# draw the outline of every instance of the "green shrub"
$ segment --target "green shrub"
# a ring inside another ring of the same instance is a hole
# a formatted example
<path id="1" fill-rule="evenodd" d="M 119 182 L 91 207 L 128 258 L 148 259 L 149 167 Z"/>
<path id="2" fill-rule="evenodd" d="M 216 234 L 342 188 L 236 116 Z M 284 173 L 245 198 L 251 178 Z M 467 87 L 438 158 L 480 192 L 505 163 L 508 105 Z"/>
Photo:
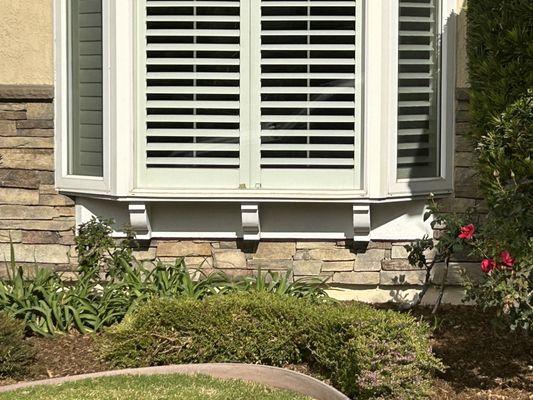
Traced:
<path id="1" fill-rule="evenodd" d="M 476 140 L 487 131 L 493 117 L 502 113 L 507 107 L 526 93 L 528 89 L 533 88 L 533 4 L 532 0 L 468 0 L 467 16 L 468 20 L 468 42 L 469 76 L 471 87 L 471 110 Z"/>
<path id="2" fill-rule="evenodd" d="M 330 379 L 338 389 L 359 399 L 381 398 L 386 399 L 422 399 L 428 388 L 431 374 L 442 366 L 432 355 L 428 339 L 429 329 L 425 324 L 416 321 L 410 316 L 389 311 L 379 311 L 367 306 L 318 303 L 292 297 L 283 297 L 261 292 L 208 297 L 201 301 L 191 299 L 153 300 L 126 317 L 122 323 L 109 329 L 99 341 L 103 356 L 117 367 L 136 367 L 179 363 L 228 362 L 259 363 L 277 366 L 305 362 L 318 374 Z"/>
<path id="3" fill-rule="evenodd" d="M 135 236 L 129 233 L 127 238 L 117 243 L 109 236 L 112 231 L 110 221 L 94 218 L 79 227 L 79 235 L 76 239 L 78 258 L 77 280 L 69 284 L 62 281 L 60 274 L 41 268 L 35 267 L 33 277 L 16 265 L 14 251 L 11 245 L 11 261 L 7 268 L 7 278 L 0 278 L 0 308 L 25 321 L 29 329 L 38 335 L 50 335 L 75 329 L 82 333 L 94 332 L 121 321 L 126 314 L 151 298 L 164 297 L 172 298 L 183 297 L 198 299 L 213 295 L 221 295 L 234 292 L 266 292 L 285 297 L 304 297 L 318 302 L 329 299 L 320 279 L 301 279 L 293 281 L 291 272 L 258 272 L 256 276 L 232 278 L 222 273 L 203 274 L 199 271 L 188 271 L 182 259 L 177 259 L 174 264 L 157 263 L 145 265 L 134 260 L 133 250 L 136 246 Z"/>
<path id="4" fill-rule="evenodd" d="M 468 283 L 468 291 L 469 299 L 474 300 L 485 309 L 494 308 L 507 320 L 512 329 L 521 328 L 528 330 L 533 323 L 533 161 L 533 91 L 529 91 L 526 95 L 512 104 L 500 115 L 491 120 L 486 133 L 481 136 L 477 150 L 478 154 L 478 169 L 480 176 L 481 187 L 488 205 L 488 210 L 473 245 L 478 256 L 486 260 L 487 279 L 482 284 Z M 512 260 L 501 260 L 506 253 Z"/>
<path id="5" fill-rule="evenodd" d="M 31 363 L 33 359 L 33 351 L 29 344 L 24 339 L 24 323 L 13 318 L 3 310 L 0 314 L 0 378 L 16 378 L 23 374 Z"/>

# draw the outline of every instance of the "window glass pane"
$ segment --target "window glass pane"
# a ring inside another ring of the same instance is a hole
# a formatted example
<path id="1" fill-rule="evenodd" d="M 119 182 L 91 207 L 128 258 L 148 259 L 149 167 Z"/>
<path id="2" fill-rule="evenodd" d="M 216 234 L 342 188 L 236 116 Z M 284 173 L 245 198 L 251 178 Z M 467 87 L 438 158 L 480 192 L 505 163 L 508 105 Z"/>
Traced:
<path id="1" fill-rule="evenodd" d="M 103 161 L 102 78 L 102 0 L 70 0 L 69 4 L 70 26 L 70 114 L 69 156 L 69 174 L 89 176 L 103 176 Z"/>
<path id="2" fill-rule="evenodd" d="M 438 79 L 438 49 L 437 42 L 438 0 L 400 0 L 399 21 L 399 53 L 398 154 L 398 179 L 436 177 L 440 175 L 439 162 L 439 156 Z"/>

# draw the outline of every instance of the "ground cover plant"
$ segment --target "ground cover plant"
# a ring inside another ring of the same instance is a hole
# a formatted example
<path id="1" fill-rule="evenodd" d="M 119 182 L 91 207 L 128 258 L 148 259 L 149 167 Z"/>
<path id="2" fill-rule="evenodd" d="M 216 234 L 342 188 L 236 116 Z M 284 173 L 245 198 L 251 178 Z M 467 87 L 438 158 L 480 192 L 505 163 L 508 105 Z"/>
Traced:
<path id="1" fill-rule="evenodd" d="M 0 308 L 17 318 L 24 321 L 28 330 L 40 335 L 50 335 L 76 330 L 82 333 L 97 332 L 122 320 L 127 313 L 154 297 L 188 297 L 198 299 L 213 295 L 221 295 L 237 291 L 258 291 L 274 293 L 280 296 L 304 297 L 319 301 L 328 299 L 321 280 L 305 279 L 293 280 L 290 271 L 284 274 L 278 272 L 258 271 L 253 277 L 233 278 L 221 273 L 204 274 L 200 271 L 189 270 L 181 258 L 170 264 L 160 262 L 145 264 L 136 261 L 133 252 L 137 245 L 133 233 L 118 243 L 111 238 L 111 222 L 94 218 L 79 228 L 79 234 L 76 239 L 76 249 L 78 257 L 77 278 L 74 282 L 65 282 L 59 273 L 36 266 L 31 271 L 17 266 L 13 246 L 7 269 L 7 278 L 0 278 Z"/>
<path id="2" fill-rule="evenodd" d="M 430 388 L 432 373 L 443 367 L 432 354 L 429 342 L 429 327 L 406 314 L 373 309 L 369 306 L 313 303 L 306 299 L 284 298 L 266 293 L 237 293 L 221 296 L 208 297 L 201 301 L 192 299 L 160 299 L 149 302 L 127 316 L 124 321 L 108 330 L 99 341 L 104 356 L 114 367 L 137 367 L 178 363 L 227 362 L 259 363 L 277 366 L 306 363 L 312 370 L 321 375 L 346 394 L 358 399 L 413 399 L 424 398 Z"/>
<path id="3" fill-rule="evenodd" d="M 431 308 L 419 307 L 411 311 L 416 318 L 426 320 L 432 327 L 431 343 L 435 354 L 447 367 L 444 372 L 439 372 L 432 384 L 431 400 L 474 400 L 487 399 L 510 400 L 531 400 L 533 388 L 533 342 L 530 337 L 515 332 L 511 332 L 503 325 L 493 323 L 491 313 L 469 306 L 458 306 L 442 305 L 436 316 L 431 314 Z M 36 351 L 34 366 L 18 379 L 33 380 L 95 372 L 113 369 L 111 364 L 101 359 L 97 343 L 99 334 L 93 335 L 82 335 L 75 333 L 56 335 L 52 337 L 32 336 L 26 339 Z M 322 378 L 305 364 L 287 365 L 287 367 L 320 378 Z M 0 385 L 14 383 L 13 379 L 0 379 Z"/>
<path id="4" fill-rule="evenodd" d="M 24 323 L 15 319 L 3 311 L 0 311 L 0 378 L 16 378 L 24 375 L 28 370 L 29 365 L 32 363 L 34 354 L 33 350 L 29 344 L 24 339 Z"/>
<path id="5" fill-rule="evenodd" d="M 118 400 L 140 399 L 149 400 L 225 400 L 229 399 L 236 400 L 312 400 L 308 397 L 287 391 L 270 388 L 256 384 L 235 380 L 220 380 L 200 375 L 194 376 L 172 375 L 154 376 L 132 376 L 110 377 L 87 380 L 59 385 L 38 387 L 19 390 L 15 392 L 0 394 L 0 400 L 28 400 L 32 399 L 49 400 L 76 400 L 80 399 L 103 400 L 113 399 Z"/>

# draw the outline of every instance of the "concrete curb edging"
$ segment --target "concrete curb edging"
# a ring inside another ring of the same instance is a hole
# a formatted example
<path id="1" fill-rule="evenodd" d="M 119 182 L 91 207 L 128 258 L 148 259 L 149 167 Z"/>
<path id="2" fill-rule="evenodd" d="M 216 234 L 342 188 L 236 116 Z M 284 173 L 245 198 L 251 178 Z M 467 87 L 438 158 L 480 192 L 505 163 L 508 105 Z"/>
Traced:
<path id="1" fill-rule="evenodd" d="M 214 363 L 212 364 L 194 364 L 176 365 L 109 371 L 28 382 L 24 382 L 6 386 L 0 387 L 0 393 L 29 387 L 59 384 L 87 379 L 126 375 L 139 376 L 181 374 L 188 375 L 201 374 L 221 379 L 239 379 L 253 382 L 280 389 L 284 389 L 312 397 L 317 400 L 350 400 L 347 396 L 330 386 L 316 379 L 298 372 L 270 366 L 230 363 Z"/>

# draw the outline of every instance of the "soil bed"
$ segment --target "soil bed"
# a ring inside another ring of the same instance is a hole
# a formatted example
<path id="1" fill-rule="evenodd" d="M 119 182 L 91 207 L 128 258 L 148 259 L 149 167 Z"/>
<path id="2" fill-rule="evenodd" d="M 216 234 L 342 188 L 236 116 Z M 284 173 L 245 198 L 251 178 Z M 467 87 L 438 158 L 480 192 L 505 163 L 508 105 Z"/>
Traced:
<path id="1" fill-rule="evenodd" d="M 482 313 L 471 307 L 442 306 L 436 318 L 432 317 L 429 309 L 423 308 L 416 310 L 414 314 L 426 320 L 435 328 L 433 340 L 434 351 L 449 368 L 436 379 L 434 400 L 533 400 L 533 338 L 520 334 L 513 334 L 494 324 L 490 315 Z M 110 365 L 99 359 L 94 340 L 89 336 L 75 335 L 62 335 L 52 338 L 43 338 L 33 337 L 28 339 L 37 351 L 36 365 L 25 380 L 33 380 L 103 371 L 110 369 Z M 307 372 L 304 366 L 293 366 L 291 369 Z M 0 381 L 0 385 L 12 382 Z"/>

